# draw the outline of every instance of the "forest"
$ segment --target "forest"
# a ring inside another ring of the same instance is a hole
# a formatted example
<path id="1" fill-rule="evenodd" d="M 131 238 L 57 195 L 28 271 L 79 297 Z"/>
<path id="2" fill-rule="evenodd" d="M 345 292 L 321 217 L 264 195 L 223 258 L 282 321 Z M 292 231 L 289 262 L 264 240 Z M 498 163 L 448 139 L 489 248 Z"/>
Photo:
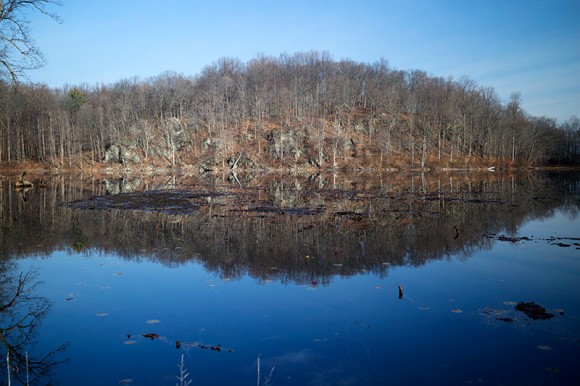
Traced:
<path id="1" fill-rule="evenodd" d="M 53 172 L 117 169 L 146 171 L 175 170 L 196 173 L 232 170 L 248 171 L 287 170 L 363 170 L 511 168 L 580 164 L 580 119 L 574 116 L 559 125 L 554 118 L 529 116 L 521 107 L 521 95 L 515 91 L 505 103 L 491 87 L 481 86 L 467 77 L 457 79 L 436 77 L 419 70 L 404 71 L 391 68 L 385 59 L 372 63 L 361 63 L 350 60 L 334 60 L 330 53 L 312 51 L 270 57 L 259 55 L 245 63 L 235 58 L 221 58 L 194 76 L 168 72 L 146 79 L 123 79 L 112 84 L 72 85 L 57 90 L 42 84 L 16 84 L 5 81 L 0 82 L 0 164 L 14 168 L 39 167 Z"/>

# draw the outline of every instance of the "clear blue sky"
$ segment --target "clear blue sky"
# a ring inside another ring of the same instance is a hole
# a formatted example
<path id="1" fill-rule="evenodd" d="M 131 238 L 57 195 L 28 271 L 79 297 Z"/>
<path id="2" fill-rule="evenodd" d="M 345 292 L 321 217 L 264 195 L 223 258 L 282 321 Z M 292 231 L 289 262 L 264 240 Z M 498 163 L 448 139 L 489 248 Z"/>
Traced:
<path id="1" fill-rule="evenodd" d="M 222 57 L 236 57 L 245 62 L 259 54 L 278 56 L 282 53 L 316 50 L 329 52 L 336 61 L 344 58 L 370 63 L 385 57 L 396 70 L 421 69 L 432 75 L 458 78 L 466 74 L 480 85 L 494 87 L 504 102 L 514 90 L 521 92 L 523 108 L 532 115 L 553 117 L 562 122 L 574 114 L 580 117 L 580 0 L 294 0 L 290 1 L 276 0 L 156 0 L 61 0 L 62 6 L 51 8 L 63 18 L 61 25 L 38 15 L 31 17 L 32 34 L 48 62 L 46 66 L 30 73 L 30 80 L 51 86 L 108 83 L 135 76 L 145 79 L 169 70 L 188 75 L 196 75 L 205 66 Z"/>

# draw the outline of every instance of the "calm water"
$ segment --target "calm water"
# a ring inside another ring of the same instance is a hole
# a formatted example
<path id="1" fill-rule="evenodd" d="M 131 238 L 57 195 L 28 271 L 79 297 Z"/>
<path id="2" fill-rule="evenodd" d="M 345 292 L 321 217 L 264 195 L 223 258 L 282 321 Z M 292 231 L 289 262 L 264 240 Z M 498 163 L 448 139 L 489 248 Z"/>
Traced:
<path id="1" fill-rule="evenodd" d="M 469 178 L 465 176 L 411 177 L 403 181 L 328 180 L 281 178 L 241 187 L 244 183 L 222 181 L 200 184 L 170 180 L 152 183 L 51 181 L 46 188 L 16 193 L 7 179 L 1 180 L 2 208 L 0 304 L 8 304 L 13 297 L 18 273 L 33 270 L 38 275 L 27 283 L 42 282 L 14 312 L 1 308 L 0 328 L 12 350 L 38 359 L 64 345 L 38 384 L 85 385 L 176 385 L 181 359 L 193 385 L 428 385 L 499 384 L 517 385 L 576 384 L 580 371 L 577 365 L 580 352 L 580 189 L 577 175 Z M 21 345 L 18 334 L 4 331 L 44 298 L 53 306 L 35 320 L 36 334 Z M 547 320 L 533 320 L 513 307 L 520 301 L 534 301 L 555 316 Z M 157 192 L 144 211 L 129 207 L 126 199 L 142 189 Z M 72 207 L 60 205 L 93 196 L 106 196 L 108 201 L 89 200 Z M 22 365 L 11 375 L 25 377 Z M 3 365 L 0 382 L 7 382 L 6 369 Z"/>

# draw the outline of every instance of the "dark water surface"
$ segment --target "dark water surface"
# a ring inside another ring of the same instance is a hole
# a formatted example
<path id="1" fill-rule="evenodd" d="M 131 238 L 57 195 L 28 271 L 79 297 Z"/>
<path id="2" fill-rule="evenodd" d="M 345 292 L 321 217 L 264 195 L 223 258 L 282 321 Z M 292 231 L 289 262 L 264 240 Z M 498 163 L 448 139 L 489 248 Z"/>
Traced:
<path id="1" fill-rule="evenodd" d="M 9 348 L 12 384 L 26 378 L 26 353 L 29 357 L 29 377 L 41 376 L 36 384 L 69 385 L 178 385 L 181 359 L 192 385 L 465 385 L 573 385 L 580 377 L 580 177 L 573 173 L 514 175 L 452 175 L 369 178 L 271 176 L 252 183 L 240 179 L 197 182 L 176 178 L 112 181 L 54 179 L 27 191 L 16 191 L 8 178 L 0 178 L 0 324 L 2 364 Z M 537 320 L 515 309 L 519 302 L 533 302 L 542 307 Z M 7 384 L 7 365 L 0 366 L 0 384 Z"/>

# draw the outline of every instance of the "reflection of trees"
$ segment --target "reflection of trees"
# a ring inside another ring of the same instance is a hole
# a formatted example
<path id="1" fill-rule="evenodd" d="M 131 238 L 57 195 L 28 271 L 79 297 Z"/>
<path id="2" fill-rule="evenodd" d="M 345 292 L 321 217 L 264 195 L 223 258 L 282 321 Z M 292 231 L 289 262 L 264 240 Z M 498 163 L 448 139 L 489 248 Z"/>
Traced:
<path id="1" fill-rule="evenodd" d="M 34 189 L 26 202 L 12 198 L 12 205 L 3 207 L 4 212 L 13 211 L 2 224 L 1 240 L 6 247 L 0 253 L 7 255 L 49 252 L 54 249 L 89 250 L 93 248 L 132 259 L 149 259 L 171 265 L 194 259 L 203 263 L 206 268 L 231 279 L 247 274 L 257 278 L 304 283 L 323 283 L 338 275 L 352 275 L 365 270 L 385 275 L 390 266 L 407 265 L 419 266 L 428 261 L 457 255 L 466 257 L 483 248 L 490 248 L 494 240 L 484 236 L 501 232 L 514 233 L 526 220 L 547 216 L 563 206 L 577 212 L 578 184 L 578 176 L 557 174 L 549 177 L 531 174 L 520 177 L 487 175 L 475 178 L 460 174 L 440 175 L 389 175 L 382 179 L 365 177 L 338 178 L 321 176 L 306 178 L 282 176 L 262 180 L 257 187 L 241 189 L 237 183 L 216 188 L 208 184 L 202 186 L 175 180 L 170 194 L 156 194 L 154 183 L 147 186 L 151 191 L 143 198 L 148 211 L 135 210 L 135 194 L 105 196 L 104 184 L 92 183 L 82 191 L 70 181 L 51 185 L 45 190 Z M 83 210 L 59 206 L 57 202 L 70 202 L 88 195 L 104 195 L 75 205 Z M 34 244 L 23 243 L 24 236 L 32 232 L 38 235 Z M 5 188 L 0 194 L 9 195 Z"/>
<path id="2" fill-rule="evenodd" d="M 55 353 L 65 350 L 65 345 L 47 354 L 39 356 L 35 355 L 33 349 L 35 333 L 42 319 L 47 313 L 50 307 L 50 303 L 46 298 L 35 295 L 38 284 L 34 271 L 12 275 L 6 271 L 6 262 L 0 270 L 0 342 L 6 351 L 6 368 L 2 367 L 2 379 L 15 380 L 22 384 L 35 384 L 41 377 L 46 376 L 51 369 L 58 363 L 55 359 Z"/>

